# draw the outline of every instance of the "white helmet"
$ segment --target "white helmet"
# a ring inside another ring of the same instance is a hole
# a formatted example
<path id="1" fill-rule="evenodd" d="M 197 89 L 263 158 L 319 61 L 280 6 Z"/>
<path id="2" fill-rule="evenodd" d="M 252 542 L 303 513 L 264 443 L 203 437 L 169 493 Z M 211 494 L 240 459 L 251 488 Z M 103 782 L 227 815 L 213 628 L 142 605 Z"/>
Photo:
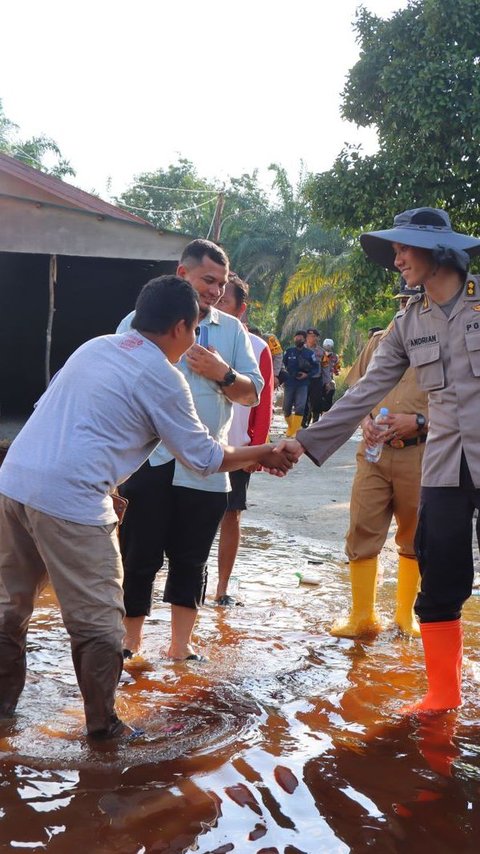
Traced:
<path id="1" fill-rule="evenodd" d="M 334 341 L 333 340 L 329 338 L 325 338 L 322 346 L 327 349 L 333 349 L 334 345 Z"/>

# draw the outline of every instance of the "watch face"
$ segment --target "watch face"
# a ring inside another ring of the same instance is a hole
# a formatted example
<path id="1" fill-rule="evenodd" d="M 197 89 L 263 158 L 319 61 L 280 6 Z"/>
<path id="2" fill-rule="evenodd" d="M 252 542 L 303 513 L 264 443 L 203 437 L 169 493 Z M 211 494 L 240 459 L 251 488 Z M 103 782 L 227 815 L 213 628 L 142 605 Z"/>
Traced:
<path id="1" fill-rule="evenodd" d="M 417 414 L 416 419 L 416 421 L 418 429 L 422 429 L 425 427 L 426 423 L 426 419 L 423 415 L 419 414 Z"/>
<path id="2" fill-rule="evenodd" d="M 229 369 L 225 375 L 223 380 L 221 383 L 222 386 L 228 386 L 234 383 L 236 379 L 236 373 L 231 369 Z"/>

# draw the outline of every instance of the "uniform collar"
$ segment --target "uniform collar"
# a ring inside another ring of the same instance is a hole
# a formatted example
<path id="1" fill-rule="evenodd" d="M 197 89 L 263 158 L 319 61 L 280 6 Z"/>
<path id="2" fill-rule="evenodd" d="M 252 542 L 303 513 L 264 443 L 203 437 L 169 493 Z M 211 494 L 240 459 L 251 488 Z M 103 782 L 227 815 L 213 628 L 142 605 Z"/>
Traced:
<path id="1" fill-rule="evenodd" d="M 419 309 L 420 313 L 424 313 L 431 310 L 431 300 L 425 292 L 421 292 L 410 297 L 408 302 L 404 309 L 400 309 L 394 317 L 399 317 L 404 315 L 414 305 L 419 305 Z"/>
<path id="2" fill-rule="evenodd" d="M 480 300 L 480 277 L 468 276 L 464 286 L 463 296 L 459 295 L 458 303 L 461 307 L 462 301 L 469 302 L 474 301 L 478 303 Z M 424 314 L 433 310 L 434 304 L 426 292 L 410 298 L 405 310 L 415 304 L 419 304 L 419 314 Z M 453 317 L 456 313 L 457 304 L 449 317 Z"/>
<path id="3" fill-rule="evenodd" d="M 478 303 L 480 299 L 480 291 L 479 278 L 468 275 L 463 290 L 463 294 L 460 294 L 457 301 L 454 306 L 448 319 L 455 317 L 461 309 L 464 302 L 469 302 L 474 301 Z M 419 312 L 421 314 L 434 310 L 435 315 L 437 307 L 442 311 L 440 306 L 433 302 L 426 292 L 420 297 L 414 298 L 415 303 L 421 299 L 421 306 Z M 446 316 L 442 313 L 437 316 L 442 318 Z"/>
<path id="4" fill-rule="evenodd" d="M 430 298 L 426 292 L 419 298 L 421 300 L 420 315 L 432 310 L 432 302 Z"/>
<path id="5" fill-rule="evenodd" d="M 212 306 L 201 322 L 207 324 L 211 324 L 220 325 L 221 321 L 221 312 L 213 306 Z"/>

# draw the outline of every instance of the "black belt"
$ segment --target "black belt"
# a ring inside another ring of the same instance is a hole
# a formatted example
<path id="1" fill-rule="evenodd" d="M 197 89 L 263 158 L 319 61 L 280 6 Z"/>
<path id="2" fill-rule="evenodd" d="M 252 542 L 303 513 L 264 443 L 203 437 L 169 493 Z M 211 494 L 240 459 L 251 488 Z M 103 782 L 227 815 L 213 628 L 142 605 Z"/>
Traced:
<path id="1" fill-rule="evenodd" d="M 390 446 L 396 449 L 400 449 L 405 447 L 423 444 L 427 438 L 427 434 L 422 434 L 419 436 L 414 438 L 408 439 L 403 440 L 403 439 L 394 437 L 390 440 L 386 441 L 385 444 Z"/>

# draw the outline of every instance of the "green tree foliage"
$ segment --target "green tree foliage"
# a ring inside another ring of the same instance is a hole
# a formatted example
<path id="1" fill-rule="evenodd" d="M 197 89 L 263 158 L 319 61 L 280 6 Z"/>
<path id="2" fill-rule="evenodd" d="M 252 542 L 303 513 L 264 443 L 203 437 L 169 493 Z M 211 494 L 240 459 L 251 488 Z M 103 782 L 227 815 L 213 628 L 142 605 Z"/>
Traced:
<path id="1" fill-rule="evenodd" d="M 327 231 L 319 222 L 313 221 L 304 191 L 308 177 L 302 167 L 296 184 L 291 183 L 284 168 L 277 164 L 273 164 L 269 167 L 272 174 L 272 196 L 256 206 L 254 215 L 243 224 L 243 234 L 237 234 L 230 251 L 234 266 L 253 286 L 252 294 L 266 304 L 266 309 L 271 311 L 272 303 L 276 306 L 276 330 L 281 330 L 286 313 L 282 298 L 288 282 L 305 255 L 309 253 L 326 251 L 339 254 L 345 244 L 337 229 Z"/>
<path id="2" fill-rule="evenodd" d="M 269 168 L 272 174 L 272 197 L 268 199 L 264 197 L 262 203 L 256 206 L 256 215 L 244 230 L 242 238 L 232 250 L 232 257 L 238 266 L 261 279 L 268 290 L 278 281 L 282 292 L 304 253 L 310 250 L 319 252 L 325 249 L 340 251 L 343 243 L 338 231 L 328 232 L 317 222 L 313 222 L 308 203 L 305 201 L 304 190 L 308 178 L 302 168 L 296 186 L 291 183 L 284 168 L 277 164 L 272 164 Z"/>
<path id="3" fill-rule="evenodd" d="M 285 170 L 277 164 L 271 164 L 272 183 L 270 193 L 260 185 L 257 171 L 229 178 L 225 185 L 215 182 L 209 182 L 199 176 L 193 163 L 181 158 L 167 168 L 136 176 L 133 186 L 115 201 L 152 222 L 158 228 L 173 229 L 198 237 L 212 237 L 212 222 L 218 195 L 222 191 L 224 200 L 219 239 L 230 257 L 232 269 L 249 282 L 251 301 L 250 316 L 253 322 L 279 330 L 285 313 L 281 298 L 287 283 L 306 251 L 339 253 L 345 244 L 337 229 L 328 232 L 313 220 L 303 192 L 308 177 L 302 169 L 295 186 L 289 179 Z"/>
<path id="4" fill-rule="evenodd" d="M 412 0 L 407 8 L 398 12 L 389 20 L 383 20 L 362 8 L 357 13 L 355 27 L 361 50 L 360 59 L 350 72 L 343 95 L 342 116 L 362 127 L 375 127 L 378 133 L 379 152 L 371 156 L 363 156 L 360 147 L 347 146 L 337 158 L 332 169 L 310 181 L 307 195 L 317 216 L 324 222 L 352 229 L 389 226 L 395 213 L 407 208 L 426 205 L 446 207 L 452 214 L 456 225 L 474 231 L 480 229 L 480 208 L 477 190 L 480 178 L 480 5 L 476 0 Z"/>
<path id="5" fill-rule="evenodd" d="M 212 183 L 199 176 L 196 168 L 192 162 L 184 158 L 179 158 L 178 162 L 170 165 L 166 168 L 140 174 L 134 177 L 133 186 L 115 199 L 116 203 L 146 219 L 159 229 L 179 231 L 197 237 L 206 237 L 213 217 L 218 190 Z"/>
<path id="6" fill-rule="evenodd" d="M 0 98 L 0 151 L 6 152 L 14 134 L 18 127 L 5 115 L 3 107 L 2 101 Z"/>
<path id="7" fill-rule="evenodd" d="M 391 302 L 392 291 L 391 286 L 392 275 L 375 265 L 371 278 L 369 274 L 372 268 L 358 244 L 350 242 L 342 253 L 336 256 L 325 253 L 319 255 L 311 253 L 303 257 L 288 283 L 283 296 L 283 303 L 291 308 L 286 318 L 282 332 L 283 337 L 291 335 L 294 329 L 313 325 L 319 327 L 323 333 L 333 337 L 333 323 L 340 348 L 352 353 L 358 351 L 368 328 L 373 325 L 382 325 L 385 314 L 391 317 L 393 310 Z"/>
<path id="8" fill-rule="evenodd" d="M 47 174 L 60 178 L 64 178 L 68 176 L 75 176 L 75 171 L 68 160 L 64 158 L 57 144 L 50 138 L 42 134 L 22 141 L 18 135 L 18 126 L 5 116 L 2 103 L 0 98 L 0 150 L 20 161 Z"/>

